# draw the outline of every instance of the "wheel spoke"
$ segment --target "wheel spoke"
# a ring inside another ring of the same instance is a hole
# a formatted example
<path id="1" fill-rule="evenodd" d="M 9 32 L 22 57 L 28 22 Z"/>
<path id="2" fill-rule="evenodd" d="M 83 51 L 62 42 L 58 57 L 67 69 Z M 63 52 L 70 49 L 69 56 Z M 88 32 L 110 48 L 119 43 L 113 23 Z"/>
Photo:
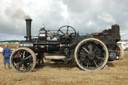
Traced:
<path id="1" fill-rule="evenodd" d="M 81 51 L 79 54 L 80 56 L 85 57 L 88 55 L 86 53 Z"/>
<path id="2" fill-rule="evenodd" d="M 91 43 L 88 47 L 90 52 L 92 52 L 93 47 Z"/>
<path id="3" fill-rule="evenodd" d="M 104 58 L 97 56 L 95 57 L 100 60 L 104 60 Z"/>
<path id="4" fill-rule="evenodd" d="M 21 66 L 22 63 L 20 62 L 16 63 L 13 65 L 19 70 Z"/>
<path id="5" fill-rule="evenodd" d="M 89 61 L 88 59 L 87 66 L 85 67 L 89 68 Z"/>
<path id="6" fill-rule="evenodd" d="M 88 53 L 89 51 L 84 47 L 82 47 L 83 50 Z"/>
<path id="7" fill-rule="evenodd" d="M 16 61 L 22 58 L 18 57 L 12 57 L 13 60 Z"/>
<path id="8" fill-rule="evenodd" d="M 19 63 L 15 63 L 18 64 L 22 64 L 22 62 L 17 62 Z"/>
<path id="9" fill-rule="evenodd" d="M 84 62 L 85 60 L 88 61 L 86 60 L 87 56 L 86 54 L 84 55 L 82 55 L 80 54 L 79 56 L 81 61 Z"/>
<path id="10" fill-rule="evenodd" d="M 93 53 L 97 52 L 98 48 L 97 46 L 96 46 L 93 52 L 95 52 Z"/>
<path id="11" fill-rule="evenodd" d="M 98 66 L 95 60 L 93 60 L 94 63 L 97 68 Z"/>
<path id="12" fill-rule="evenodd" d="M 24 64 L 22 62 L 21 70 L 25 69 L 24 68 Z"/>
<path id="13" fill-rule="evenodd" d="M 81 62 L 83 63 L 85 61 L 85 57 L 80 57 Z"/>
<path id="14" fill-rule="evenodd" d="M 86 58 L 87 57 L 80 57 L 79 61 L 82 65 L 83 64 L 88 61 Z"/>
<path id="15" fill-rule="evenodd" d="M 24 59 L 26 60 L 32 57 L 32 55 L 29 55 L 29 56 Z"/>
<path id="16" fill-rule="evenodd" d="M 20 68 L 22 64 L 22 62 L 17 62 L 19 63 L 15 63 L 15 67 L 18 69 L 20 69 Z"/>
<path id="17" fill-rule="evenodd" d="M 64 32 L 60 30 L 59 31 L 64 35 Z"/>
<path id="18" fill-rule="evenodd" d="M 25 58 L 25 50 L 23 53 L 23 58 Z"/>
<path id="19" fill-rule="evenodd" d="M 101 51 L 103 50 L 98 48 L 96 52 L 95 51 L 96 55 L 100 55 L 104 52 Z"/>
<path id="20" fill-rule="evenodd" d="M 20 67 L 20 64 L 16 64 L 16 67 L 19 71 Z"/>
<path id="21" fill-rule="evenodd" d="M 24 68 L 25 66 L 26 70 L 29 70 L 31 67 L 29 64 L 25 63 L 24 64 Z"/>
<path id="22" fill-rule="evenodd" d="M 67 26 L 67 34 L 69 30 L 69 26 Z"/>

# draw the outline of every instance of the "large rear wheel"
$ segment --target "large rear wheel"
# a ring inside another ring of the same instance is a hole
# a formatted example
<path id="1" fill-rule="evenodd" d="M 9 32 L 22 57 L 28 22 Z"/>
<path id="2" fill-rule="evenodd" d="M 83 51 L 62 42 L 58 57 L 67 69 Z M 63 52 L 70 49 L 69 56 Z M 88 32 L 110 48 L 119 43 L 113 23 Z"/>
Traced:
<path id="1" fill-rule="evenodd" d="M 82 40 L 77 46 L 76 45 L 74 56 L 75 54 L 75 60 L 79 67 L 84 70 L 93 70 L 102 69 L 106 64 L 108 60 L 108 50 L 105 44 L 101 41 L 97 39 L 93 38 L 90 38 Z"/>
<path id="2" fill-rule="evenodd" d="M 12 54 L 10 58 L 10 62 L 13 69 L 18 72 L 30 72 L 33 68 L 34 70 L 34 68 L 36 64 L 36 55 L 35 54 L 31 49 L 27 48 L 20 48 L 16 50 L 12 53 Z"/>

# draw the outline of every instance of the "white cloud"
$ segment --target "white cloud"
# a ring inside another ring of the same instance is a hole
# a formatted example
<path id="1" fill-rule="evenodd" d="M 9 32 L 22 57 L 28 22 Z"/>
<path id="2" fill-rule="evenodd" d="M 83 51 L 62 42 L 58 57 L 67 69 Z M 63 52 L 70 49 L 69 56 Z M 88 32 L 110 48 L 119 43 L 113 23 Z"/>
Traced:
<path id="1" fill-rule="evenodd" d="M 61 14 L 65 21 L 66 20 L 69 18 L 69 14 L 67 8 L 67 6 L 66 6 L 61 3 L 61 7 L 63 11 L 61 11 Z"/>
<path id="2" fill-rule="evenodd" d="M 23 17 L 26 15 L 30 15 L 33 20 L 32 27 L 32 35 L 37 35 L 40 28 L 42 24 L 45 24 L 47 30 L 48 29 L 56 29 L 56 30 L 63 25 L 67 24 L 73 26 L 78 31 L 81 33 L 90 33 L 99 31 L 100 29 L 103 30 L 111 27 L 112 24 L 119 24 L 121 28 L 121 31 L 122 39 L 126 39 L 127 38 L 128 28 L 128 11 L 127 6 L 128 0 L 82 0 L 35 0 L 0 0 L 0 10 L 1 8 L 0 17 L 0 33 L 2 37 L 6 36 L 7 37 L 8 35 L 8 39 L 13 39 L 15 35 L 22 37 L 26 34 L 25 22 Z M 4 38 L 0 38 L 1 39 L 3 39 Z M 125 35 L 122 34 L 124 33 Z"/>
<path id="3" fill-rule="evenodd" d="M 99 19 L 106 23 L 108 23 L 115 24 L 115 20 L 114 19 L 110 14 L 104 13 L 103 14 L 98 16 Z"/>
<path id="4" fill-rule="evenodd" d="M 91 26 L 95 24 L 93 21 L 89 21 L 87 24 L 87 26 Z"/>

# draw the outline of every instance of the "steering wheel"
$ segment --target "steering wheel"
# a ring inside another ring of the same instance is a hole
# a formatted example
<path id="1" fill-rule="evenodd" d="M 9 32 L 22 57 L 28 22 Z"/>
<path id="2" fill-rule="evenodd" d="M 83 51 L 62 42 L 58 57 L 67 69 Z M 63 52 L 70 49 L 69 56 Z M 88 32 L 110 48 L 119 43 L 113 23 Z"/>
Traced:
<path id="1" fill-rule="evenodd" d="M 60 27 L 57 32 L 58 37 L 61 42 L 63 42 L 70 43 L 72 40 L 77 38 L 76 30 L 71 26 L 67 25 L 63 25 L 65 26 Z"/>

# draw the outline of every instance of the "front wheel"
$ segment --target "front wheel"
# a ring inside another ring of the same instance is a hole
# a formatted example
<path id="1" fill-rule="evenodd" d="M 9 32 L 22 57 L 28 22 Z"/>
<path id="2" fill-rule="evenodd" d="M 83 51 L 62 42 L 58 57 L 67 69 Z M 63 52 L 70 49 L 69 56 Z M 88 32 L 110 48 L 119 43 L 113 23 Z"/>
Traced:
<path id="1" fill-rule="evenodd" d="M 109 56 L 108 51 L 108 50 L 106 46 L 103 42 L 98 39 L 92 38 L 87 38 L 89 39 L 85 39 L 78 43 L 77 47 L 76 45 L 74 56 L 75 54 L 75 60 L 77 64 L 81 69 L 86 70 L 93 70 L 102 69 L 106 64 L 108 60 L 108 54 Z"/>
<path id="2" fill-rule="evenodd" d="M 36 64 L 36 55 L 35 54 L 31 49 L 27 48 L 20 48 L 16 50 L 12 53 L 12 54 L 10 58 L 10 62 L 13 69 L 18 72 L 30 72 L 33 68 L 34 70 L 34 68 Z"/>

